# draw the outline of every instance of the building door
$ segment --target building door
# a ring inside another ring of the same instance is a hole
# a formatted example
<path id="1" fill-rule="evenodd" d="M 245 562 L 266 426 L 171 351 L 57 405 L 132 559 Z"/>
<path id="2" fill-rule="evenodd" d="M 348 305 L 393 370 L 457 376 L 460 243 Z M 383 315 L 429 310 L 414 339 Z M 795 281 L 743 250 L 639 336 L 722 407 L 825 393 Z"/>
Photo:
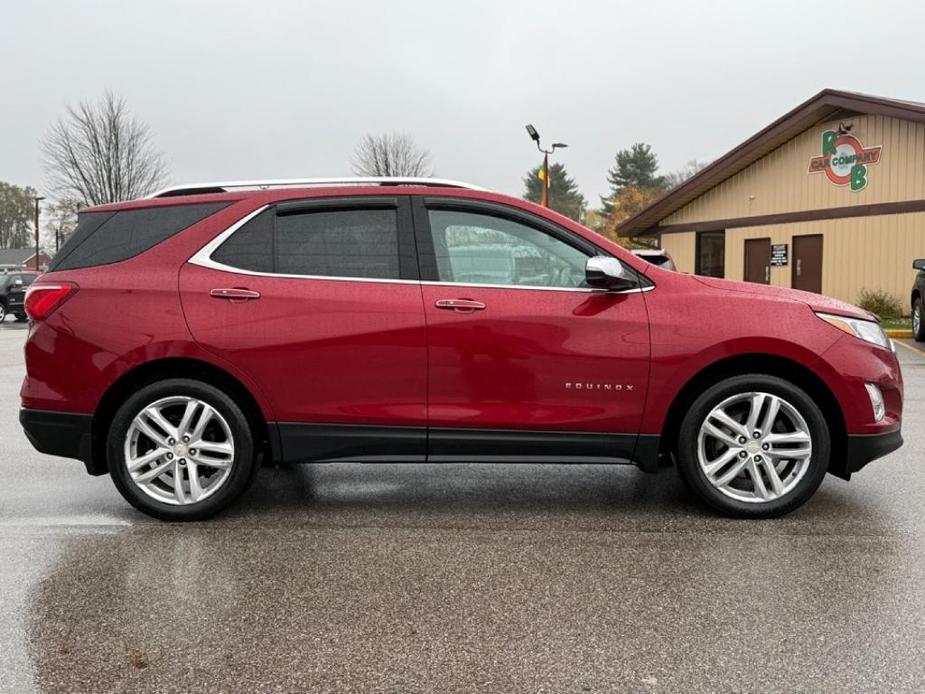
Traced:
<path id="1" fill-rule="evenodd" d="M 766 284 L 770 284 L 770 263 L 771 243 L 770 238 L 745 240 L 745 262 L 744 277 L 745 281 Z"/>
<path id="2" fill-rule="evenodd" d="M 823 238 L 821 234 L 811 235 L 793 236 L 792 287 L 801 290 L 818 293 L 822 293 L 822 266 Z"/>

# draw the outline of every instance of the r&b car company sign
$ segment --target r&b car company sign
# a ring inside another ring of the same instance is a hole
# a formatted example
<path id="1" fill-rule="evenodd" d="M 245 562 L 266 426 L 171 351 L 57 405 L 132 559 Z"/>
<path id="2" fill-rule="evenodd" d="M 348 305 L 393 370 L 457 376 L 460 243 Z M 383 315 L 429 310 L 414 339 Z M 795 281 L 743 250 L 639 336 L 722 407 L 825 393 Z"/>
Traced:
<path id="1" fill-rule="evenodd" d="M 821 144 L 821 155 L 813 157 L 810 161 L 808 173 L 824 173 L 831 183 L 840 186 L 849 186 L 851 191 L 856 192 L 864 189 L 868 182 L 868 167 L 879 162 L 882 149 L 881 145 L 865 147 L 859 139 L 841 129 L 837 131 L 831 130 L 822 133 Z"/>

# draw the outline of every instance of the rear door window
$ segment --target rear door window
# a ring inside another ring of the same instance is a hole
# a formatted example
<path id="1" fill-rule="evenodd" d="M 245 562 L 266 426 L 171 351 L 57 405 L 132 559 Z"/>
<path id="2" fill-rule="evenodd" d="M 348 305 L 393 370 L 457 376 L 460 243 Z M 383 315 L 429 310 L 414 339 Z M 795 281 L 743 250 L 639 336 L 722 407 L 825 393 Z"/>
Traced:
<path id="1" fill-rule="evenodd" d="M 274 222 L 275 214 L 273 210 L 267 210 L 249 220 L 220 245 L 211 256 L 211 260 L 233 268 L 254 272 L 273 273 L 275 264 L 274 249 Z"/>
<path id="2" fill-rule="evenodd" d="M 277 238 L 278 272 L 285 274 L 368 279 L 400 279 L 399 245 L 396 209 L 362 209 L 357 210 L 323 211 L 284 215 L 277 218 Z"/>
<path id="3" fill-rule="evenodd" d="M 399 221 L 404 211 L 399 205 L 387 201 L 375 206 L 371 203 L 356 208 L 334 209 L 308 206 L 303 209 L 283 206 L 279 209 L 271 208 L 254 217 L 237 230 L 212 253 L 211 260 L 234 269 L 260 273 L 348 279 L 385 280 L 408 278 L 414 265 L 413 244 L 402 243 L 402 226 Z M 410 240 L 410 222 L 405 232 Z"/>
<path id="4" fill-rule="evenodd" d="M 227 206 L 228 202 L 163 206 L 149 208 L 122 210 L 114 212 L 93 212 L 80 215 L 78 227 L 49 266 L 50 271 L 83 268 L 114 263 L 131 258 L 147 250 Z"/>

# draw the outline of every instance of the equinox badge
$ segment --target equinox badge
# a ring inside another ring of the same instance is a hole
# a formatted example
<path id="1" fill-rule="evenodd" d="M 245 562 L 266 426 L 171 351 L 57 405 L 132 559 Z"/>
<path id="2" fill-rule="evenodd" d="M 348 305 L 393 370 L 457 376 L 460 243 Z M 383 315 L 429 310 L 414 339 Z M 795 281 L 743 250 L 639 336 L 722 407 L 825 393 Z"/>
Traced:
<path id="1" fill-rule="evenodd" d="M 634 391 L 634 386 L 630 384 L 619 384 L 592 382 L 565 382 L 565 388 L 575 390 L 592 390 L 615 391 Z"/>

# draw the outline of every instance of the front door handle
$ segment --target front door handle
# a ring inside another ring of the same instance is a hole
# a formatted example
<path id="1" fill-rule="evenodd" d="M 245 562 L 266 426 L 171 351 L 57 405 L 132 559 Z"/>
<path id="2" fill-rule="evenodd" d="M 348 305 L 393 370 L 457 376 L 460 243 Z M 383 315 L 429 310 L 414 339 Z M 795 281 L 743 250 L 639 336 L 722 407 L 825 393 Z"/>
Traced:
<path id="1" fill-rule="evenodd" d="M 259 292 L 242 288 L 215 288 L 210 291 L 210 296 L 214 298 L 226 299 L 235 302 L 241 302 L 259 299 L 261 295 Z"/>
<path id="2" fill-rule="evenodd" d="M 440 299 L 435 302 L 436 308 L 443 309 L 452 310 L 466 313 L 486 309 L 486 304 L 482 302 L 468 299 Z"/>

